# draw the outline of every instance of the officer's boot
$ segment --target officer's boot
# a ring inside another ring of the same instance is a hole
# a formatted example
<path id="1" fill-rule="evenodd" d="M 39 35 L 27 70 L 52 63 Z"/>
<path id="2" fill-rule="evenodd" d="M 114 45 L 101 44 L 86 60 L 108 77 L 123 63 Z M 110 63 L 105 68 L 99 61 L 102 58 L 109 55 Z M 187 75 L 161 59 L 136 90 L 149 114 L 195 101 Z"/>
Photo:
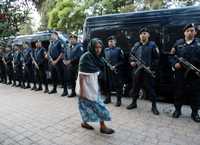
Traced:
<path id="1" fill-rule="evenodd" d="M 30 82 L 28 80 L 27 85 L 25 88 L 25 89 L 32 88 L 30 86 Z"/>
<path id="2" fill-rule="evenodd" d="M 70 97 L 75 97 L 76 95 L 75 90 L 75 86 L 73 84 L 71 94 L 67 96 Z"/>
<path id="3" fill-rule="evenodd" d="M 21 88 L 25 89 L 25 82 L 22 82 Z"/>
<path id="4" fill-rule="evenodd" d="M 194 110 L 192 110 L 191 118 L 192 118 L 195 122 L 200 123 L 200 117 L 198 113 L 198 110 L 196 109 Z"/>
<path id="5" fill-rule="evenodd" d="M 66 87 L 64 85 L 63 92 L 61 95 L 63 97 L 68 95 L 68 91 Z"/>
<path id="6" fill-rule="evenodd" d="M 107 104 L 111 103 L 111 96 L 109 95 L 107 95 L 105 100 L 104 101 L 105 104 Z"/>
<path id="7" fill-rule="evenodd" d="M 137 97 L 133 97 L 132 103 L 129 105 L 127 107 L 128 110 L 137 108 Z"/>
<path id="8" fill-rule="evenodd" d="M 181 107 L 179 106 L 175 106 L 175 110 L 172 116 L 174 118 L 179 118 L 181 114 Z"/>
<path id="9" fill-rule="evenodd" d="M 57 86 L 55 85 L 54 84 L 53 89 L 48 93 L 51 94 L 57 93 Z"/>
<path id="10" fill-rule="evenodd" d="M 34 83 L 32 88 L 30 89 L 32 90 L 36 90 L 37 89 L 36 84 L 37 83 Z"/>
<path id="11" fill-rule="evenodd" d="M 119 93 L 117 96 L 117 101 L 115 105 L 116 107 L 120 107 L 121 105 L 121 95 Z"/>
<path id="12" fill-rule="evenodd" d="M 48 85 L 49 84 L 45 84 L 45 88 L 44 93 L 48 93 L 49 92 Z"/>
<path id="13" fill-rule="evenodd" d="M 5 76 L 5 84 L 7 84 L 7 76 Z"/>
<path id="14" fill-rule="evenodd" d="M 16 87 L 21 87 L 21 82 L 20 80 L 17 86 L 16 84 Z"/>
<path id="15" fill-rule="evenodd" d="M 42 89 L 42 85 L 43 84 L 39 83 L 39 87 L 34 91 L 41 91 Z"/>
<path id="16" fill-rule="evenodd" d="M 14 79 L 12 86 L 12 87 L 16 86 L 16 81 Z"/>
<path id="17" fill-rule="evenodd" d="M 159 111 L 158 111 L 156 103 L 152 103 L 152 109 L 151 110 L 154 115 L 159 115 Z"/>
<path id="18" fill-rule="evenodd" d="M 10 81 L 9 80 L 8 85 L 11 85 L 13 83 Z"/>
<path id="19" fill-rule="evenodd" d="M 8 85 L 11 85 L 12 83 L 11 77 L 9 75 L 9 80 Z"/>

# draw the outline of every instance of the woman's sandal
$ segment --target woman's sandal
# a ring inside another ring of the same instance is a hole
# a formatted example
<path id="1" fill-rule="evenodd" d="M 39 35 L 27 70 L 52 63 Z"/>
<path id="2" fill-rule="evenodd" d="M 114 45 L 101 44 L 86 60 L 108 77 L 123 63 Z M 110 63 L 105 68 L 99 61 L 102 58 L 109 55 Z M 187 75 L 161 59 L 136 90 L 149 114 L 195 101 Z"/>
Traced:
<path id="1" fill-rule="evenodd" d="M 104 134 L 113 134 L 115 131 L 113 129 L 109 128 L 100 128 L 100 132 Z"/>
<path id="2" fill-rule="evenodd" d="M 94 130 L 94 128 L 90 125 L 87 123 L 81 123 L 81 127 L 89 130 Z"/>

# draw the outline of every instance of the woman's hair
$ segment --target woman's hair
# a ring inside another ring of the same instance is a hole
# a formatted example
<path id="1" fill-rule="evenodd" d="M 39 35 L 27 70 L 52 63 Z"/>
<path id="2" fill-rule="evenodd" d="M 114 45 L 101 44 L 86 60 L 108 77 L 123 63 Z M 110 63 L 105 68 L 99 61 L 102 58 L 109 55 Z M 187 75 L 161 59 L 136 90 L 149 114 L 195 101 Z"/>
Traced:
<path id="1" fill-rule="evenodd" d="M 104 56 L 104 50 L 103 52 L 104 47 L 103 42 L 98 38 L 95 38 L 91 39 L 88 45 L 88 47 L 87 47 L 89 52 L 96 56 L 97 56 L 96 53 L 95 48 L 98 42 L 102 47 L 102 51 L 100 55 L 100 57 Z"/>

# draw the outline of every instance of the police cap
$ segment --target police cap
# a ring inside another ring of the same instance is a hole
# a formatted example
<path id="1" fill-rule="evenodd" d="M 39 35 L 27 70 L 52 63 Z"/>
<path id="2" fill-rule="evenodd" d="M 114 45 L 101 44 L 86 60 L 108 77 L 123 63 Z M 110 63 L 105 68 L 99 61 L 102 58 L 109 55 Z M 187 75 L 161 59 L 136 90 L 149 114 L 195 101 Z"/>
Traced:
<path id="1" fill-rule="evenodd" d="M 184 32 L 189 28 L 195 28 L 195 27 L 194 23 L 189 23 L 191 24 L 187 24 L 184 28 L 183 30 Z"/>
<path id="2" fill-rule="evenodd" d="M 149 31 L 147 27 L 144 27 L 140 29 L 139 34 L 141 34 L 143 32 L 148 32 L 149 34 Z"/>
<path id="3" fill-rule="evenodd" d="M 73 38 L 77 39 L 78 37 L 75 33 L 71 33 L 69 36 L 69 38 Z"/>
<path id="4" fill-rule="evenodd" d="M 107 39 L 107 41 L 112 40 L 116 40 L 116 38 L 113 34 L 111 37 L 110 35 Z"/>

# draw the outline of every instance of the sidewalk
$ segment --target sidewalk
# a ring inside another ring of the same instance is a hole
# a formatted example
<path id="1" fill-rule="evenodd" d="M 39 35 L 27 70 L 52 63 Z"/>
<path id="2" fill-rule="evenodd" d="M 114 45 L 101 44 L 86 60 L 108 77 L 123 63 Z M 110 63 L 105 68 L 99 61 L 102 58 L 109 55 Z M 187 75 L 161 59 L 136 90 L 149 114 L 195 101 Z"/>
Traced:
<path id="1" fill-rule="evenodd" d="M 158 116 L 153 115 L 150 111 L 152 105 L 148 101 L 138 100 L 138 108 L 135 110 L 126 110 L 126 106 L 130 103 L 130 99 L 124 98 L 123 97 L 122 106 L 118 108 L 112 104 L 108 105 L 112 115 L 112 122 L 108 122 L 109 126 L 115 129 L 116 133 L 112 135 L 104 135 L 99 132 L 98 124 L 91 124 L 95 127 L 95 131 L 90 131 L 80 128 L 80 117 L 77 102 L 77 98 L 64 98 L 60 97 L 61 91 L 59 88 L 58 94 L 51 95 L 33 91 L 10 87 L 6 85 L 0 84 L 0 145 L 200 145 L 200 124 L 193 122 L 190 118 L 191 109 L 184 105 L 183 114 L 179 119 L 173 119 L 171 116 L 174 108 L 172 104 L 159 103 L 158 106 L 161 114 Z M 113 96 L 113 102 L 115 102 L 115 98 Z"/>

